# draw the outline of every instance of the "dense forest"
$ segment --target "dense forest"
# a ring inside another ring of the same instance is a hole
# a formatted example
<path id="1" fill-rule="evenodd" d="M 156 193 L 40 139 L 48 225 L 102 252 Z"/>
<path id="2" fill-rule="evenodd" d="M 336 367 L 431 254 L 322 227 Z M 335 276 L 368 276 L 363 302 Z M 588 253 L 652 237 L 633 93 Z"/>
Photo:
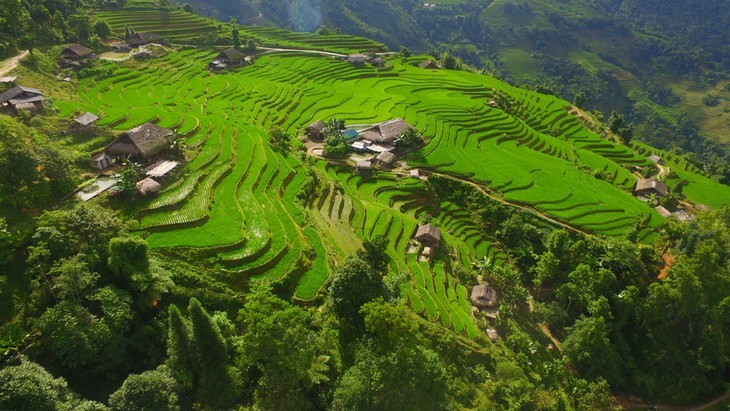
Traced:
<path id="1" fill-rule="evenodd" d="M 470 339 L 414 312 L 402 292 L 406 275 L 392 268 L 385 237 L 373 235 L 334 268 L 323 299 L 309 303 L 295 301 L 287 284 L 248 281 L 237 291 L 220 280 L 220 270 L 191 264 L 199 255 L 189 250 L 169 252 L 151 247 L 137 232 L 128 211 L 136 201 L 121 194 L 79 204 L 70 196 L 89 172 L 87 152 L 68 143 L 67 119 L 50 100 L 45 113 L 37 116 L 0 114 L 0 335 L 0 410 L 454 410 L 615 410 L 628 397 L 674 404 L 691 404 L 727 394 L 730 374 L 730 207 L 698 212 L 692 221 L 667 220 L 653 243 L 643 243 L 638 236 L 642 220 L 624 236 L 605 237 L 572 229 L 494 199 L 471 183 L 434 174 L 425 183 L 425 199 L 458 207 L 481 233 L 504 245 L 507 263 L 499 266 L 487 256 L 469 266 L 448 258 L 459 283 L 472 284 L 483 279 L 500 292 L 499 340 L 493 343 L 485 334 Z M 723 0 L 681 2 L 596 0 L 579 3 L 606 14 L 602 18 L 586 13 L 570 20 L 561 14 L 547 16 L 551 27 L 487 24 L 478 17 L 492 2 L 474 0 L 444 4 L 427 11 L 418 0 L 241 1 L 192 5 L 222 19 L 252 19 L 294 29 L 336 31 L 366 35 L 410 55 L 408 48 L 430 52 L 452 67 L 478 71 L 570 100 L 593 113 L 598 129 L 611 131 L 629 148 L 633 138 L 683 154 L 719 182 L 730 183 L 730 163 L 724 147 L 711 139 L 687 116 L 665 116 L 651 104 L 630 99 L 613 71 L 592 69 L 551 51 L 576 42 L 570 33 L 590 27 L 612 33 L 653 33 L 601 52 L 601 57 L 634 75 L 649 102 L 674 107 L 679 97 L 658 79 L 669 72 L 702 84 L 726 77 L 730 63 L 729 4 Z M 20 69 L 49 82 L 57 78 L 58 45 L 75 42 L 100 49 L 113 34 L 108 24 L 91 13 L 92 8 L 116 9 L 124 3 L 0 0 L 0 59 L 30 49 Z M 541 55 L 533 81 L 516 80 L 498 53 L 503 44 L 529 44 L 529 52 Z M 319 189 L 316 168 L 302 160 L 307 179 L 298 202 L 305 202 Z M 294 156 L 289 136 L 276 127 L 269 137 L 278 154 Z M 68 76 L 104 80 L 113 70 L 99 62 Z M 530 2 L 503 5 L 503 16 L 535 15 Z M 99 127 L 90 138 L 112 138 L 112 128 Z M 627 105 L 623 114 L 605 109 L 617 101 Z M 228 42 L 227 32 L 204 46 Z M 673 255 L 671 269 L 662 258 Z M 598 169 L 590 178 L 604 178 Z"/>

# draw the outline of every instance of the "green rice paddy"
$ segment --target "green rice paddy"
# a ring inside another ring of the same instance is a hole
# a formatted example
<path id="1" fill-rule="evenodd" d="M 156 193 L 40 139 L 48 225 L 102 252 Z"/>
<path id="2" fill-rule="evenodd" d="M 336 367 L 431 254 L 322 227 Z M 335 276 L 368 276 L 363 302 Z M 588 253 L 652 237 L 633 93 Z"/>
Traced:
<path id="1" fill-rule="evenodd" d="M 299 152 L 275 153 L 266 141 L 266 131 L 275 124 L 296 135 L 313 120 L 341 117 L 348 123 L 370 123 L 400 117 L 417 127 L 427 140 L 426 146 L 409 158 L 409 165 L 478 184 L 512 203 L 523 205 L 577 228 L 603 235 L 622 235 L 641 222 L 641 236 L 650 237 L 663 223 L 662 217 L 629 194 L 635 180 L 624 166 L 647 164 L 644 156 L 600 138 L 567 112 L 568 104 L 554 97 L 514 88 L 490 77 L 467 72 L 423 70 L 411 64 L 421 60 L 394 60 L 394 69 L 380 73 L 369 67 L 355 67 L 339 60 L 303 53 L 271 53 L 260 56 L 254 65 L 224 74 L 211 74 L 204 69 L 216 52 L 196 49 L 173 52 L 156 61 L 123 63 L 111 77 L 103 80 L 85 79 L 79 83 L 79 102 L 56 102 L 65 115 L 78 110 L 104 114 L 102 120 L 120 131 L 152 120 L 185 134 L 191 151 L 182 178 L 165 186 L 160 195 L 140 206 L 133 219 L 153 249 L 197 251 L 198 263 L 215 269 L 229 286 L 238 290 L 248 281 L 266 281 L 290 284 L 295 297 L 301 300 L 315 299 L 327 284 L 332 268 L 360 247 L 361 241 L 381 234 L 388 238 L 392 269 L 410 276 L 402 291 L 413 310 L 461 335 L 474 336 L 478 333 L 468 299 L 468 284 L 460 284 L 450 273 L 455 261 L 467 266 L 488 254 L 499 265 L 507 258 L 497 242 L 478 230 L 468 212 L 451 203 L 434 204 L 425 182 L 381 171 L 365 179 L 350 168 L 315 160 L 314 169 L 319 176 L 318 189 L 305 205 L 295 199 L 309 172 Z M 431 214 L 446 243 L 431 265 L 407 252 L 421 216 Z M 707 189 L 711 183 L 688 168 L 686 192 Z M 582 165 L 605 173 L 609 179 L 598 179 L 578 168 Z M 492 108 L 487 102 L 498 98 L 504 108 Z"/>

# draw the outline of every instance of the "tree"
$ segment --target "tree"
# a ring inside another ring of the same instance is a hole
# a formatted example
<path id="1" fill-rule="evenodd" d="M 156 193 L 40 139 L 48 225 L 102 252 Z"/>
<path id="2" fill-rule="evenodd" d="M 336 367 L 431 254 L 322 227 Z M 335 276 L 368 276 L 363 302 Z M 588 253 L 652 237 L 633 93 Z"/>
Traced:
<path id="1" fill-rule="evenodd" d="M 149 272 L 148 245 L 143 239 L 135 237 L 118 237 L 110 240 L 108 247 L 108 267 L 112 273 L 122 280 L 128 281 L 133 275 L 140 274 L 145 274 Z"/>
<path id="2" fill-rule="evenodd" d="M 404 46 L 402 46 L 399 53 L 401 56 L 406 58 L 410 57 L 412 53 L 411 52 L 409 49 Z"/>
<path id="3" fill-rule="evenodd" d="M 580 317 L 573 326 L 566 329 L 566 337 L 563 342 L 563 352 L 578 369 L 589 379 L 597 379 L 602 376 L 614 383 L 620 383 L 623 379 L 621 367 L 623 363 L 620 357 L 613 347 L 609 338 L 609 329 L 604 317 Z"/>
<path id="4" fill-rule="evenodd" d="M 453 70 L 458 69 L 458 63 L 455 57 L 448 53 L 445 53 L 442 58 L 443 66 L 446 70 L 447 69 Z"/>
<path id="5" fill-rule="evenodd" d="M 109 397 L 109 405 L 113 411 L 159 410 L 176 411 L 181 409 L 179 402 L 179 393 L 180 388 L 176 381 L 170 375 L 169 369 L 163 365 L 154 370 L 146 371 L 140 374 L 129 375 L 120 388 Z"/>
<path id="6" fill-rule="evenodd" d="M 193 372 L 192 368 L 193 354 L 191 349 L 192 345 L 192 333 L 189 322 L 182 316 L 177 306 L 171 305 L 168 311 L 168 335 L 167 352 L 168 356 L 167 363 L 171 374 L 181 385 L 187 389 L 192 388 L 193 380 Z"/>
<path id="7" fill-rule="evenodd" d="M 254 40 L 252 39 L 250 39 L 246 41 L 246 44 L 244 50 L 248 52 L 252 52 L 256 51 L 257 47 L 257 46 Z"/>
<path id="8" fill-rule="evenodd" d="M 0 370 L 0 409 L 6 410 L 29 411 L 55 411 L 72 400 L 73 396 L 67 385 L 66 381 L 61 378 L 56 379 L 41 366 L 28 360 L 24 357 L 20 357 L 15 364 L 7 365 Z"/>
<path id="9" fill-rule="evenodd" d="M 407 148 L 416 147 L 422 143 L 422 139 L 417 130 L 411 127 L 408 127 L 405 132 L 394 141 L 395 146 L 402 149 Z"/>
<path id="10" fill-rule="evenodd" d="M 385 274 L 390 260 L 390 256 L 387 253 L 388 240 L 386 236 L 382 235 L 370 239 L 363 242 L 363 249 L 357 252 L 358 256 L 366 262 L 378 273 Z"/>
<path id="11" fill-rule="evenodd" d="M 274 149 L 279 150 L 286 150 L 288 147 L 289 141 L 291 137 L 286 133 L 278 126 L 272 126 L 269 131 L 268 135 L 270 144 Z"/>
<path id="12" fill-rule="evenodd" d="M 212 320 L 208 313 L 195 298 L 191 298 L 188 310 L 190 314 L 192 334 L 192 367 L 194 378 L 194 389 L 196 398 L 207 407 L 214 409 L 228 409 L 233 406 L 238 395 L 236 385 L 228 370 L 228 348 L 226 342 L 217 326 Z"/>
<path id="13" fill-rule="evenodd" d="M 232 36 L 232 39 L 234 48 L 239 49 L 241 48 L 241 44 L 240 35 L 238 28 L 234 26 L 234 27 L 231 32 Z"/>
<path id="14" fill-rule="evenodd" d="M 125 163 L 122 169 L 118 175 L 117 189 L 121 196 L 131 196 L 136 194 L 136 184 L 143 173 L 143 169 L 139 164 L 130 161 Z"/>
<path id="15" fill-rule="evenodd" d="M 183 6 L 183 10 L 187 13 L 193 14 L 197 14 L 197 12 L 189 3 L 185 3 Z"/>
<path id="16" fill-rule="evenodd" d="M 632 139 L 633 135 L 633 125 L 626 122 L 623 116 L 615 111 L 613 111 L 607 122 L 607 125 L 611 132 L 619 136 L 625 145 L 629 145 Z"/>
<path id="17" fill-rule="evenodd" d="M 383 295 L 383 283 L 380 274 L 376 271 L 366 262 L 358 257 L 350 257 L 339 267 L 335 271 L 333 281 L 330 288 L 330 300 L 334 311 L 337 316 L 351 326 L 360 327 L 363 320 L 359 311 L 364 304 Z"/>
<path id="18" fill-rule="evenodd" d="M 577 107 L 582 109 L 585 105 L 587 102 L 587 98 L 585 93 L 583 92 L 579 92 L 581 93 L 576 94 L 573 101 L 573 104 Z"/>

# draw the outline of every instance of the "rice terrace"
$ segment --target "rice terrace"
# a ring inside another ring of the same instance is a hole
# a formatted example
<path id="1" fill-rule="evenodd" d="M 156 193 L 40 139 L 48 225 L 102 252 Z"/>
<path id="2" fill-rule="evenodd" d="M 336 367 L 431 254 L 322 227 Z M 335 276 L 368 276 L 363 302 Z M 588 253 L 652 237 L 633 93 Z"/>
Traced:
<path id="1" fill-rule="evenodd" d="M 187 47 L 148 62 L 116 68 L 111 78 L 82 80 L 79 85 L 80 102 L 56 102 L 69 115 L 74 111 L 97 113 L 116 130 L 125 130 L 151 121 L 185 136 L 190 155 L 183 176 L 133 212 L 139 234 L 144 236 L 152 248 L 199 257 L 197 263 L 216 269 L 222 282 L 237 290 L 248 280 L 282 282 L 294 287 L 294 297 L 306 301 L 317 297 L 330 276 L 330 269 L 356 248 L 361 240 L 384 234 L 388 239 L 392 265 L 411 276 L 403 290 L 411 307 L 425 317 L 466 335 L 477 336 L 466 287 L 453 279 L 450 260 L 454 258 L 466 266 L 486 256 L 499 265 L 505 258 L 498 243 L 475 228 L 469 213 L 453 204 L 434 202 L 424 181 L 383 169 L 368 176 L 359 174 L 350 167 L 300 153 L 275 151 L 267 144 L 265 131 L 276 125 L 293 135 L 302 135 L 305 127 L 317 119 L 341 118 L 348 124 L 371 124 L 402 117 L 425 137 L 427 145 L 407 156 L 407 167 L 474 184 L 494 196 L 586 233 L 620 236 L 637 229 L 640 240 L 651 243 L 665 218 L 630 194 L 637 179 L 628 169 L 649 164 L 647 157 L 595 134 L 570 111 L 572 106 L 556 97 L 514 88 L 491 77 L 463 71 L 420 69 L 420 58 L 391 58 L 392 68 L 385 70 L 355 65 L 331 57 L 292 52 L 268 52 L 260 55 L 253 65 L 221 74 L 210 74 L 204 67 L 218 52 Z M 418 222 L 427 214 L 440 229 L 452 254 L 437 255 L 432 265 L 407 252 Z M 712 198 L 697 192 L 700 200 L 714 207 L 730 201 L 730 191 L 680 163 L 671 165 L 681 179 L 687 173 L 685 192 L 691 199 L 693 184 L 712 187 Z M 364 45 L 349 40 L 343 44 L 331 43 L 322 48 L 337 52 L 355 51 Z M 316 182 L 316 192 L 303 204 L 296 199 L 303 186 Z M 602 180 L 582 171 L 581 167 L 604 171 Z"/>

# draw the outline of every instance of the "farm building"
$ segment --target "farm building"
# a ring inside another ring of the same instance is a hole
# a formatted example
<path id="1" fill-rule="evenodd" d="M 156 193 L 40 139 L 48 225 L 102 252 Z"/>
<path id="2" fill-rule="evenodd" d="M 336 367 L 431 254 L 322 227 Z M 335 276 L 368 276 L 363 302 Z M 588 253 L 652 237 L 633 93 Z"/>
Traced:
<path id="1" fill-rule="evenodd" d="M 662 158 L 656 155 L 652 155 L 647 158 L 653 163 L 658 164 L 664 164 L 664 162 Z"/>
<path id="2" fill-rule="evenodd" d="M 222 71 L 228 68 L 240 67 L 246 64 L 246 57 L 243 53 L 238 50 L 234 48 L 230 48 L 217 55 L 215 59 L 208 66 L 211 71 Z"/>
<path id="3" fill-rule="evenodd" d="M 438 63 L 432 60 L 426 60 L 419 64 L 419 67 L 423 69 L 440 69 L 441 67 Z"/>
<path id="4" fill-rule="evenodd" d="M 441 235 L 440 230 L 436 227 L 429 223 L 429 224 L 420 225 L 417 231 L 415 236 L 416 240 L 428 247 L 436 248 L 440 245 L 441 239 Z"/>
<path id="5" fill-rule="evenodd" d="M 3 76 L 5 77 L 0 77 L 0 84 L 12 84 L 16 82 L 17 78 L 17 76 Z"/>
<path id="6" fill-rule="evenodd" d="M 388 166 L 386 167 L 392 166 L 396 159 L 396 155 L 389 151 L 384 151 L 379 154 L 376 158 L 376 159 L 381 166 Z"/>
<path id="7" fill-rule="evenodd" d="M 651 194 L 654 194 L 660 197 L 667 197 L 669 193 L 669 189 L 667 185 L 660 181 L 655 178 L 648 179 L 638 179 L 634 192 L 638 196 L 647 196 Z"/>
<path id="8" fill-rule="evenodd" d="M 662 206 L 659 206 L 655 207 L 655 209 L 662 217 L 666 218 L 670 218 L 672 215 L 672 213 L 664 207 Z"/>
<path id="9" fill-rule="evenodd" d="M 106 154 L 104 152 L 93 157 L 90 161 L 90 166 L 96 169 L 103 170 L 110 166 L 113 162 L 113 159 Z"/>
<path id="10" fill-rule="evenodd" d="M 62 60 L 75 61 L 79 61 L 93 57 L 94 51 L 90 49 L 79 44 L 75 44 L 66 48 L 61 52 L 61 56 Z"/>
<path id="11" fill-rule="evenodd" d="M 363 66 L 365 63 L 365 56 L 362 54 L 351 54 L 347 56 L 347 61 L 356 66 Z"/>
<path id="12" fill-rule="evenodd" d="M 372 166 L 371 162 L 366 160 L 362 160 L 357 162 L 356 167 L 357 171 L 364 174 L 369 172 L 372 168 Z"/>
<path id="13" fill-rule="evenodd" d="M 73 120 L 73 124 L 75 128 L 87 129 L 93 126 L 99 118 L 99 117 L 89 112 L 87 112 Z"/>
<path id="14" fill-rule="evenodd" d="M 365 130 L 360 134 L 363 138 L 374 143 L 392 143 L 407 130 L 410 126 L 408 123 L 401 119 L 394 119 L 375 125 Z"/>
<path id="15" fill-rule="evenodd" d="M 150 32 L 141 32 L 133 35 L 128 38 L 125 42 L 131 47 L 139 47 L 139 46 L 153 43 L 165 45 L 168 44 L 166 40 L 160 36 L 154 33 Z"/>
<path id="16" fill-rule="evenodd" d="M 112 46 L 111 47 L 112 51 L 120 53 L 127 52 L 129 52 L 131 49 L 128 43 L 115 43 L 110 45 Z"/>
<path id="17" fill-rule="evenodd" d="M 480 309 L 487 308 L 493 308 L 497 307 L 498 303 L 498 295 L 495 289 L 490 286 L 486 284 L 481 284 L 474 287 L 471 292 L 470 298 L 472 305 Z"/>
<path id="18" fill-rule="evenodd" d="M 144 196 L 153 195 L 158 193 L 161 189 L 161 185 L 153 179 L 148 177 L 136 183 L 136 188 L 139 193 Z"/>
<path id="19" fill-rule="evenodd" d="M 11 109 L 16 111 L 23 110 L 28 111 L 32 113 L 36 113 L 44 108 L 43 103 L 45 99 L 42 91 L 32 88 L 21 86 L 16 86 L 0 94 L 0 109 Z"/>
<path id="20" fill-rule="evenodd" d="M 323 136 L 323 132 L 325 128 L 325 124 L 322 120 L 318 120 L 308 126 L 305 131 L 308 137 L 315 139 L 321 139 Z"/>
<path id="21" fill-rule="evenodd" d="M 376 57 L 370 61 L 370 64 L 375 67 L 384 67 L 386 63 L 386 60 L 380 57 Z"/>
<path id="22" fill-rule="evenodd" d="M 355 129 L 350 128 L 342 132 L 342 136 L 345 138 L 348 143 L 352 143 L 358 138 L 359 134 Z"/>
<path id="23" fill-rule="evenodd" d="M 134 159 L 142 161 L 147 160 L 165 151 L 169 148 L 170 140 L 173 135 L 172 131 L 158 126 L 151 123 L 145 123 L 126 132 L 121 135 L 107 147 L 106 153 L 113 157 L 124 157 L 128 156 Z"/>

